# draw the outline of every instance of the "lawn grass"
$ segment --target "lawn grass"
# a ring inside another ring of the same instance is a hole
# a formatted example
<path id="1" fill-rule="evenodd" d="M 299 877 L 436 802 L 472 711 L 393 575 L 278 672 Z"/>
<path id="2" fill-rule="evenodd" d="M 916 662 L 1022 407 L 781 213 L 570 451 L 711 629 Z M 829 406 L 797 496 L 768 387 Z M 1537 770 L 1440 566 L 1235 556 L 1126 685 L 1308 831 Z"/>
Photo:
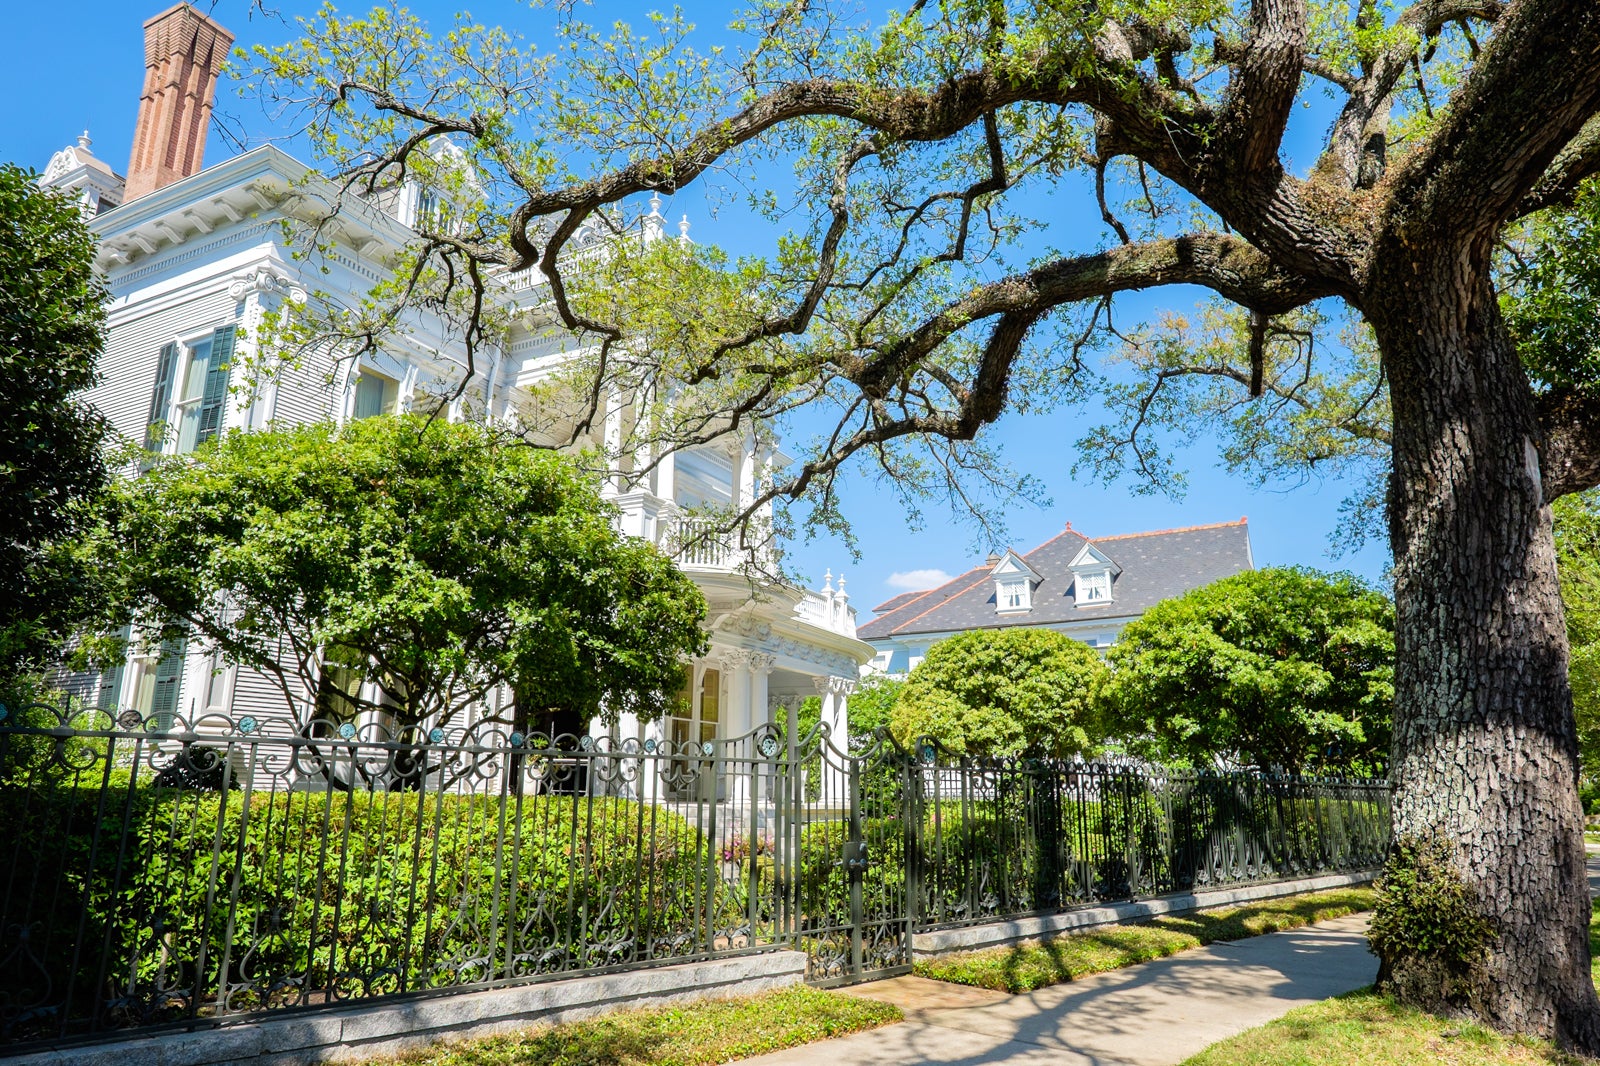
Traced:
<path id="1" fill-rule="evenodd" d="M 380 1060 L 396 1066 L 628 1066 L 710 1066 L 897 1022 L 904 1017 L 897 1006 L 802 986 L 745 997 L 696 1002 L 680 1006 L 617 1011 L 593 1019 L 471 1041 L 444 1044 L 402 1057 Z"/>
<path id="2" fill-rule="evenodd" d="M 1375 896 L 1370 888 L 1354 888 L 1307 894 L 1240 907 L 1175 917 L 1163 917 L 1135 925 L 1113 927 L 1009 947 L 947 955 L 914 964 L 919 976 L 1011 993 L 1019 993 L 1171 955 L 1200 946 L 1290 929 L 1371 909 Z"/>
<path id="3" fill-rule="evenodd" d="M 1474 1024 L 1446 1019 L 1401 1006 L 1388 997 L 1367 989 L 1294 1010 L 1276 1021 L 1218 1043 L 1186 1061 L 1183 1066 L 1375 1066 L 1477 1066 L 1535 1064 L 1574 1066 L 1600 1061 L 1562 1053 L 1545 1042 L 1507 1036 Z M 1591 973 L 1600 987 L 1600 918 L 1598 914 L 1590 923 Z"/>
<path id="4" fill-rule="evenodd" d="M 1451 1066 L 1574 1066 L 1595 1061 L 1563 1054 L 1546 1043 L 1503 1035 L 1477 1025 L 1440 1018 L 1399 1004 L 1388 997 L 1369 991 L 1361 991 L 1293 1010 L 1276 1021 L 1213 1045 L 1185 1062 L 1182 1066 Z"/>

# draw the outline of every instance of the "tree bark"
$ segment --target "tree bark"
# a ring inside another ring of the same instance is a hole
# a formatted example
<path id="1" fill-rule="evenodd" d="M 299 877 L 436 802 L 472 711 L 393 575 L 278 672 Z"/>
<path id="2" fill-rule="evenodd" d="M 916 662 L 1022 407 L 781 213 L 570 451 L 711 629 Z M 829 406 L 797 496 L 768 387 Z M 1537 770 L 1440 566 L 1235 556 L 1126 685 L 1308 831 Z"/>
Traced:
<path id="1" fill-rule="evenodd" d="M 1417 1006 L 1474 1016 L 1497 1028 L 1544 1036 L 1570 1047 L 1600 1051 L 1600 1006 L 1589 969 L 1588 924 L 1590 909 L 1577 781 L 1577 738 L 1567 677 L 1568 648 L 1557 582 L 1551 516 L 1541 485 L 1538 424 L 1533 395 L 1500 317 L 1490 279 L 1487 241 L 1421 250 L 1398 241 L 1378 252 L 1363 304 L 1381 346 L 1391 380 L 1394 424 L 1390 514 L 1397 609 L 1394 759 L 1396 837 L 1428 837 L 1440 832 L 1457 845 L 1457 868 L 1496 932 L 1483 962 L 1455 993 Z M 1384 958 L 1386 976 L 1405 960 Z"/>

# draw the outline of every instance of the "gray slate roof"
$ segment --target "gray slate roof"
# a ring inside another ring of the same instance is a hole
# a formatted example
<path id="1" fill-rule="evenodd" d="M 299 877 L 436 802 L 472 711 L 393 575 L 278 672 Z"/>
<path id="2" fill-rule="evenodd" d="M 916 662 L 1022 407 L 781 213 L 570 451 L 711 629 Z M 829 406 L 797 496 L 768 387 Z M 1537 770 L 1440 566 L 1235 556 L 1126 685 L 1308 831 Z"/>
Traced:
<path id="1" fill-rule="evenodd" d="M 1033 587 L 1031 611 L 1001 616 L 996 611 L 992 564 L 981 564 L 934 590 L 898 595 L 873 609 L 877 617 L 857 629 L 861 640 L 926 633 L 938 633 L 1007 626 L 1032 626 L 1136 617 L 1155 604 L 1226 576 L 1253 568 L 1246 520 L 1236 522 L 1097 538 L 1091 542 L 1121 570 L 1113 579 L 1111 603 L 1080 608 L 1075 605 L 1070 564 L 1089 540 L 1070 528 L 1021 557 L 1043 578 Z"/>

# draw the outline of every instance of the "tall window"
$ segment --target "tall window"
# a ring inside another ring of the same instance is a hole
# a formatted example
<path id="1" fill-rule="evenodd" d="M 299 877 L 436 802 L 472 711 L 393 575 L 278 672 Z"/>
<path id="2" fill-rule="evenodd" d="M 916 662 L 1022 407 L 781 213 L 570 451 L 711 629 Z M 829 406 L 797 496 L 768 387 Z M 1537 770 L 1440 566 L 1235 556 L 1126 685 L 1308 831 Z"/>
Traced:
<path id="1" fill-rule="evenodd" d="M 147 422 L 146 449 L 152 452 L 186 453 L 218 434 L 222 427 L 237 328 L 227 324 L 210 332 L 168 343 L 160 351 Z"/>
<path id="2" fill-rule="evenodd" d="M 166 730 L 171 728 L 179 706 L 179 692 L 182 676 L 186 644 L 184 638 L 173 638 L 157 644 L 136 643 L 129 661 L 121 701 L 122 705 L 146 719 L 153 718 L 157 729 Z"/>
<path id="3" fill-rule="evenodd" d="M 356 383 L 353 417 L 359 419 L 395 413 L 398 391 L 398 383 L 392 379 L 363 368 Z"/>

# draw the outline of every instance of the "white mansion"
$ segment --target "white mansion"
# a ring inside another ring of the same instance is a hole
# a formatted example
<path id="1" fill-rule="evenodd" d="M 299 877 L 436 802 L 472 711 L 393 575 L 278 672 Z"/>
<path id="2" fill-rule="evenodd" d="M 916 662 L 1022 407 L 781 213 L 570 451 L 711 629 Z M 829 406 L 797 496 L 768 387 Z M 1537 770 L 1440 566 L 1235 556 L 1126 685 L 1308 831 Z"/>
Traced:
<path id="1" fill-rule="evenodd" d="M 353 304 L 384 276 L 386 259 L 406 242 L 419 205 L 416 190 L 404 187 L 382 207 L 333 194 L 339 213 L 318 238 L 334 245 L 313 264 L 295 258 L 282 222 L 307 218 L 308 167 L 267 146 L 199 169 L 218 64 L 232 41 L 229 33 L 201 13 L 181 3 L 145 23 L 147 74 L 129 173 L 123 178 L 92 154 L 87 134 L 52 158 L 41 181 L 79 196 L 99 244 L 98 263 L 112 297 L 101 381 L 87 396 L 122 434 L 172 453 L 186 452 L 219 433 L 408 410 L 413 398 L 460 384 L 467 364 L 426 321 L 381 354 L 343 360 L 311 357 L 251 389 L 238 388 L 235 368 L 254 355 L 255 325 L 273 307 L 328 297 Z M 729 551 L 702 539 L 678 556 L 709 602 L 710 654 L 695 662 L 682 717 L 650 725 L 624 720 L 618 735 L 696 741 L 740 735 L 811 694 L 822 693 L 825 719 L 842 730 L 847 696 L 872 649 L 855 637 L 855 614 L 841 588 L 810 592 L 777 584 L 754 585 Z M 151 648 L 134 640 L 126 663 L 83 685 L 103 708 L 147 714 L 285 714 L 284 695 L 260 673 L 231 666 L 182 641 Z M 700 446 L 663 456 L 642 479 L 611 478 L 602 489 L 619 509 L 623 531 L 673 549 L 684 509 L 751 501 L 764 469 L 778 457 L 749 439 L 730 438 L 725 446 Z M 530 389 L 552 364 L 574 356 L 574 337 L 525 325 L 514 330 L 509 345 L 475 368 L 449 416 L 507 419 L 534 402 Z M 547 298 L 541 274 L 504 276 L 501 297 L 511 309 L 535 308 Z M 602 447 L 621 415 L 619 397 L 591 443 Z M 655 210 L 645 221 L 647 237 L 662 237 L 664 221 Z M 147 437 L 151 425 L 170 428 Z"/>

